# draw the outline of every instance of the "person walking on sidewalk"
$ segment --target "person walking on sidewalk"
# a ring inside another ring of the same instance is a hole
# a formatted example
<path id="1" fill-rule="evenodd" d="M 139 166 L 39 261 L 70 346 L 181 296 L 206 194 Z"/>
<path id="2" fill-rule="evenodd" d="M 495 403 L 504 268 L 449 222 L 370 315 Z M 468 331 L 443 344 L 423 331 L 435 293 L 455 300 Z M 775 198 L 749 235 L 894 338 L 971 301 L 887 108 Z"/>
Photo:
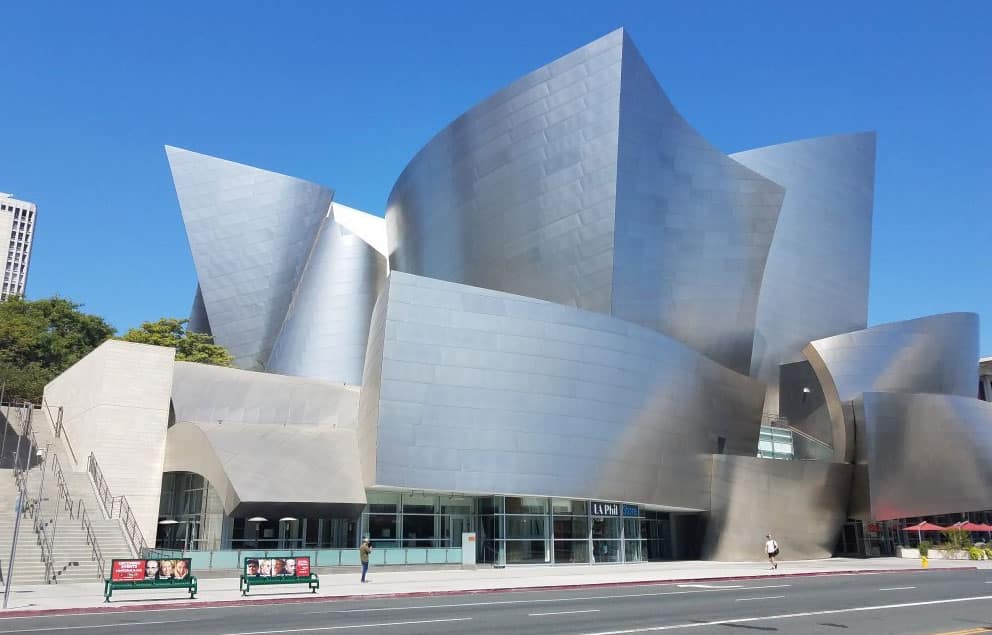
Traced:
<path id="1" fill-rule="evenodd" d="M 372 549 L 369 538 L 365 538 L 360 548 L 360 556 L 362 567 L 362 571 L 361 582 L 363 583 L 367 582 L 366 577 L 369 565 L 370 555 Z"/>
<path id="2" fill-rule="evenodd" d="M 765 550 L 772 569 L 777 569 L 777 563 L 774 558 L 779 555 L 779 547 L 776 541 L 773 539 L 771 534 L 767 534 L 766 537 Z"/>

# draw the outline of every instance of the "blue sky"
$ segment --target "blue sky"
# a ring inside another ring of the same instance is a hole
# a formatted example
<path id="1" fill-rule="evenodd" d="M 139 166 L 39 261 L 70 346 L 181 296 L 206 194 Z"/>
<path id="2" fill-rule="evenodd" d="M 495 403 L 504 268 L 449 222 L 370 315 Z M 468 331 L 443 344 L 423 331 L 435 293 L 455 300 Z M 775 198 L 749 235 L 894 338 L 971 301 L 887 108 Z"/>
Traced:
<path id="1" fill-rule="evenodd" d="M 391 184 L 414 153 L 451 119 L 514 79 L 618 27 L 625 26 L 676 106 L 701 133 L 726 152 L 826 134 L 875 129 L 879 134 L 871 286 L 870 324 L 951 311 L 975 311 L 983 318 L 981 353 L 992 356 L 992 296 L 989 283 L 992 210 L 992 2 L 537 2 L 75 2 L 0 2 L 0 80 L 0 189 L 39 203 L 39 222 L 27 295 L 35 299 L 57 293 L 81 302 L 122 330 L 161 316 L 186 316 L 195 288 L 195 275 L 162 145 L 175 145 L 319 182 L 335 189 L 339 201 L 381 215 Z"/>

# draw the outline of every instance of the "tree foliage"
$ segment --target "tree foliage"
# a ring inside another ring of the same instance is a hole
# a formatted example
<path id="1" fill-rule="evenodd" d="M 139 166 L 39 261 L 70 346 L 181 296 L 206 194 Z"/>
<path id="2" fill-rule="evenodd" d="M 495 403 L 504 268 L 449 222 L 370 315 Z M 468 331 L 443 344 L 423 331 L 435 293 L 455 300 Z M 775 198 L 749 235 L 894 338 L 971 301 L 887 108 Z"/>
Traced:
<path id="1" fill-rule="evenodd" d="M 18 399 L 40 402 L 45 385 L 114 334 L 115 329 L 100 317 L 79 311 L 82 305 L 58 296 L 32 301 L 13 296 L 0 304 L 0 382 L 5 382 L 4 401 Z"/>
<path id="2" fill-rule="evenodd" d="M 234 358 L 225 348 L 214 343 L 210 335 L 188 331 L 186 327 L 188 321 L 174 318 L 162 318 L 157 321 L 143 323 L 140 327 L 129 330 L 120 339 L 131 342 L 176 348 L 176 360 L 223 366 L 231 366 Z"/>

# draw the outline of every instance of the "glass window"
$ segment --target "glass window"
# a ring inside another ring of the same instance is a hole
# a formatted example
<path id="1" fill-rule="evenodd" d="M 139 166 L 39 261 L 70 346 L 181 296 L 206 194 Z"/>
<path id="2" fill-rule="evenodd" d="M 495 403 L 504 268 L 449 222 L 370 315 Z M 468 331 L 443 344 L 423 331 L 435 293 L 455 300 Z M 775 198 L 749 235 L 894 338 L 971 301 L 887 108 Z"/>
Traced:
<path id="1" fill-rule="evenodd" d="M 587 517 L 583 516 L 561 516 L 555 515 L 553 526 L 555 539 L 587 539 L 589 536 L 589 522 Z"/>
<path id="2" fill-rule="evenodd" d="M 627 540 L 625 543 L 625 562 L 638 562 L 642 560 L 642 541 L 638 540 Z"/>
<path id="3" fill-rule="evenodd" d="M 505 497 L 506 514 L 546 514 L 548 510 L 547 507 L 548 499 L 541 497 Z"/>
<path id="4" fill-rule="evenodd" d="M 470 514 L 474 513 L 474 499 L 470 497 L 452 496 L 442 496 L 440 501 L 442 514 Z"/>
<path id="5" fill-rule="evenodd" d="M 508 516 L 505 520 L 506 526 L 507 538 L 511 539 L 528 538 L 544 538 L 547 519 L 547 516 L 538 516 Z"/>
<path id="6" fill-rule="evenodd" d="M 368 519 L 369 536 L 374 540 L 383 539 L 393 539 L 397 538 L 397 519 L 396 515 L 386 514 L 369 514 Z"/>
<path id="7" fill-rule="evenodd" d="M 624 539 L 633 539 L 640 538 L 640 525 L 641 527 L 640 519 L 636 518 L 624 518 Z"/>
<path id="8" fill-rule="evenodd" d="M 497 496 L 487 498 L 482 498 L 478 500 L 479 509 L 479 513 L 483 515 L 492 514 L 497 514 L 502 513 L 504 508 L 503 497 Z"/>
<path id="9" fill-rule="evenodd" d="M 379 492 L 371 491 L 367 493 L 368 507 L 368 512 L 373 513 L 397 513 L 400 500 L 400 494 L 393 492 Z"/>
<path id="10" fill-rule="evenodd" d="M 588 541 L 584 540 L 554 540 L 554 557 L 556 563 L 588 563 L 590 558 Z"/>
<path id="11" fill-rule="evenodd" d="M 546 562 L 545 547 L 545 541 L 541 540 L 527 540 L 523 541 L 506 541 L 506 562 L 509 564 L 542 563 Z"/>
<path id="12" fill-rule="evenodd" d="M 433 514 L 437 505 L 437 496 L 430 496 L 410 494 L 403 494 L 402 501 L 402 509 L 404 513 Z"/>
<path id="13" fill-rule="evenodd" d="M 403 517 L 403 527 L 404 537 L 403 546 L 408 547 L 432 547 L 435 536 L 435 524 L 433 515 L 413 515 L 405 514 Z"/>
<path id="14" fill-rule="evenodd" d="M 554 514 L 569 515 L 587 515 L 587 501 L 578 501 L 566 499 L 552 499 L 552 508 Z"/>
<path id="15" fill-rule="evenodd" d="M 620 539 L 620 517 L 597 517 L 593 518 L 592 535 L 593 539 Z"/>
<path id="16" fill-rule="evenodd" d="M 593 540 L 593 554 L 594 562 L 600 563 L 607 562 L 619 562 L 620 558 L 621 540 Z"/>

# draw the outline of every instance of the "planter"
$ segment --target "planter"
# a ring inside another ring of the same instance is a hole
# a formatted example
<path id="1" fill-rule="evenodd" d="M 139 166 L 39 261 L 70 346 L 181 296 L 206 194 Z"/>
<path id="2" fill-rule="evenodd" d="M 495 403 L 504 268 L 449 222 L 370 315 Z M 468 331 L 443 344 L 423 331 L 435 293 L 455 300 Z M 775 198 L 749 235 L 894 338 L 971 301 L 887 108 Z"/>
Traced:
<path id="1" fill-rule="evenodd" d="M 911 559 L 919 559 L 920 557 L 919 548 L 897 547 L 897 557 Z"/>

